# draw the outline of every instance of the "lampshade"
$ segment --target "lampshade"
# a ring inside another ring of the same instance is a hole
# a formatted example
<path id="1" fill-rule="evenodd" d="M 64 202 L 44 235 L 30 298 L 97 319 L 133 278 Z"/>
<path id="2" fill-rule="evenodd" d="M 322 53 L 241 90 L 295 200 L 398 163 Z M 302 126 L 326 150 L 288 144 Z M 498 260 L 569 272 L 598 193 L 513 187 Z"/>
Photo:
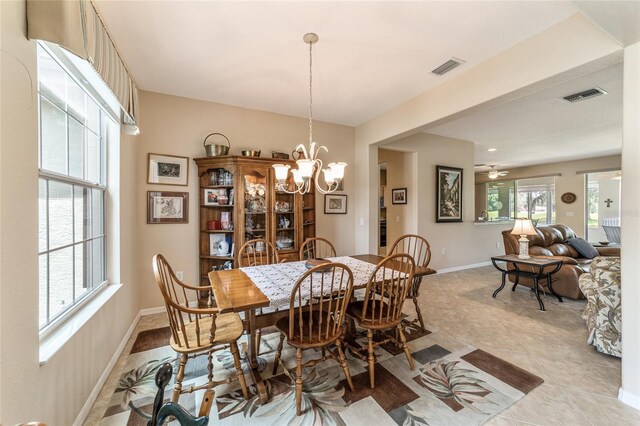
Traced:
<path id="1" fill-rule="evenodd" d="M 314 160 L 306 159 L 299 159 L 301 160 L 297 160 L 298 169 L 300 170 L 300 175 L 301 173 L 302 178 L 306 179 L 310 178 L 313 174 L 315 162 Z"/>
<path id="2" fill-rule="evenodd" d="M 338 182 L 343 179 L 345 167 L 347 166 L 347 163 L 343 162 L 332 162 L 334 163 L 329 163 L 328 166 L 331 170 L 334 178 Z"/>
<path id="3" fill-rule="evenodd" d="M 519 235 L 536 235 L 537 233 L 530 219 L 520 218 L 515 220 L 514 228 L 510 234 Z"/>
<path id="4" fill-rule="evenodd" d="M 335 183 L 334 173 L 332 169 L 328 168 L 329 169 L 323 169 L 325 183 L 329 186 L 333 185 L 334 181 Z"/>
<path id="5" fill-rule="evenodd" d="M 288 174 L 288 170 L 289 170 L 291 166 L 289 165 L 279 164 L 275 164 L 272 166 L 275 170 L 275 176 L 277 181 L 282 182 L 286 181 Z"/>
<path id="6" fill-rule="evenodd" d="M 305 182 L 304 181 L 301 171 L 298 169 L 293 169 L 291 170 L 294 180 L 295 184 L 300 185 L 301 185 Z"/>

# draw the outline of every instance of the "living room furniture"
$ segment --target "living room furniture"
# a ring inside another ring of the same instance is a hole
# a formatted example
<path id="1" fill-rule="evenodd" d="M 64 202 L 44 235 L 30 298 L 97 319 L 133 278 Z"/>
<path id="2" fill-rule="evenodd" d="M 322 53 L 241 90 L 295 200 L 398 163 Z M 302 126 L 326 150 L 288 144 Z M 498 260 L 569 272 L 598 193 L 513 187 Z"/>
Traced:
<path id="1" fill-rule="evenodd" d="M 367 355 L 363 355 L 359 349 L 352 346 L 348 346 L 352 353 L 368 361 L 370 386 L 373 390 L 375 386 L 375 358 L 374 351 L 375 347 L 391 342 L 403 348 L 411 370 L 415 368 L 411 353 L 407 345 L 402 325 L 402 308 L 409 289 L 413 282 L 415 264 L 412 257 L 406 254 L 395 254 L 385 258 L 376 266 L 367 283 L 364 300 L 351 302 L 347 309 L 347 315 L 353 319 L 360 327 L 366 329 L 368 342 Z M 396 329 L 396 334 L 400 339 L 384 332 L 391 329 Z M 375 342 L 373 335 L 374 330 L 379 333 Z"/>
<path id="2" fill-rule="evenodd" d="M 315 237 L 313 238 L 309 238 L 305 240 L 300 249 L 299 256 L 299 260 L 316 259 L 321 258 L 336 257 L 336 250 L 332 243 L 327 239 L 319 237 Z"/>
<path id="3" fill-rule="evenodd" d="M 275 246 L 280 260 L 294 261 L 298 259 L 299 248 L 304 240 L 315 236 L 315 196 L 313 192 L 305 194 L 290 194 L 276 190 L 274 170 L 272 164 L 279 163 L 295 165 L 294 161 L 281 159 L 235 156 L 230 155 L 194 159 L 197 166 L 200 191 L 199 201 L 199 232 L 200 274 L 202 285 L 208 284 L 207 274 L 213 269 L 219 270 L 230 267 L 237 267 L 237 252 L 245 242 L 254 239 L 265 239 Z M 232 252 L 222 256 L 210 249 L 214 238 L 225 239 Z"/>
<path id="4" fill-rule="evenodd" d="M 418 301 L 420 285 L 424 276 L 435 274 L 435 270 L 428 267 L 431 259 L 431 254 L 430 245 L 426 239 L 418 235 L 412 234 L 406 234 L 399 237 L 393 244 L 388 254 L 395 254 L 404 253 L 410 255 L 414 260 L 415 264 L 414 279 L 407 296 L 412 299 L 415 307 L 417 318 L 410 323 L 418 322 L 422 331 L 425 332 L 426 330 Z"/>
<path id="5" fill-rule="evenodd" d="M 516 255 L 513 254 L 509 255 L 491 257 L 492 265 L 502 273 L 501 286 L 493 292 L 494 299 L 500 291 L 506 286 L 506 276 L 513 276 L 515 282 L 512 288 L 514 292 L 521 279 L 528 278 L 533 281 L 533 288 L 541 310 L 545 311 L 544 305 L 540 297 L 540 291 L 539 280 L 544 278 L 551 293 L 557 297 L 559 302 L 563 302 L 562 298 L 553 290 L 551 276 L 560 270 L 563 264 L 562 260 L 543 257 L 531 257 L 527 259 L 522 259 Z M 506 266 L 503 268 L 499 266 L 498 262 L 504 262 Z"/>
<path id="6" fill-rule="evenodd" d="M 612 243 L 621 243 L 620 234 L 620 218 L 602 218 L 602 227 L 606 235 L 608 241 Z"/>
<path id="7" fill-rule="evenodd" d="M 537 257 L 544 256 L 562 260 L 563 264 L 559 271 L 553 275 L 552 280 L 555 292 L 560 295 L 574 299 L 583 299 L 584 297 L 578 286 L 578 277 L 589 269 L 590 259 L 584 258 L 566 241 L 571 238 L 576 238 L 575 232 L 564 224 L 536 227 L 536 235 L 528 237 L 530 242 L 529 254 Z M 505 254 L 518 254 L 518 237 L 510 234 L 511 230 L 506 230 L 502 232 L 505 250 Z M 603 256 L 620 256 L 620 247 L 597 247 L 598 253 Z M 520 279 L 519 284 L 533 288 L 533 280 L 527 277 Z M 515 276 L 509 275 L 509 281 L 515 282 Z M 545 290 L 545 282 L 540 284 Z"/>
<path id="8" fill-rule="evenodd" d="M 342 346 L 342 337 L 345 319 L 345 313 L 353 291 L 353 274 L 347 266 L 339 263 L 321 264 L 310 269 L 299 278 L 291 292 L 288 315 L 279 319 L 275 325 L 280 332 L 280 337 L 275 356 L 273 368 L 273 376 L 279 367 L 285 336 L 288 344 L 296 349 L 295 387 L 296 391 L 296 413 L 300 417 L 302 410 L 303 367 L 312 367 L 330 357 L 337 361 L 342 368 L 350 390 L 355 391 L 349 369 Z M 303 363 L 303 351 L 322 349 L 322 358 L 312 358 Z M 303 295 L 316 295 L 310 299 L 308 303 L 302 303 Z M 331 345 L 335 345 L 336 351 L 331 350 Z M 287 376 L 292 377 L 291 373 L 287 372 Z M 283 362 L 283 369 L 287 369 Z"/>
<path id="9" fill-rule="evenodd" d="M 164 300 L 169 320 L 171 335 L 169 343 L 172 349 L 179 354 L 179 364 L 171 401 L 177 402 L 181 393 L 189 393 L 206 389 L 204 398 L 213 399 L 214 387 L 224 383 L 228 384 L 235 380 L 239 381 L 244 398 L 248 400 L 249 394 L 240 360 L 237 342 L 244 330 L 243 323 L 238 313 L 215 306 L 211 298 L 202 299 L 201 294 L 210 294 L 211 287 L 191 286 L 180 281 L 162 254 L 156 254 L 153 258 L 153 267 L 155 278 Z M 187 361 L 201 355 L 208 355 L 208 382 L 201 385 L 191 386 L 183 391 L 182 386 Z M 236 375 L 223 380 L 213 380 L 213 352 L 230 349 L 233 359 Z M 192 301 L 198 301 L 197 307 L 192 306 Z"/>
<path id="10" fill-rule="evenodd" d="M 597 257 L 591 262 L 589 273 L 582 274 L 579 279 L 580 288 L 587 299 L 587 305 L 583 313 L 589 332 L 588 343 L 596 347 L 598 351 L 621 358 L 621 278 L 620 257 Z"/>

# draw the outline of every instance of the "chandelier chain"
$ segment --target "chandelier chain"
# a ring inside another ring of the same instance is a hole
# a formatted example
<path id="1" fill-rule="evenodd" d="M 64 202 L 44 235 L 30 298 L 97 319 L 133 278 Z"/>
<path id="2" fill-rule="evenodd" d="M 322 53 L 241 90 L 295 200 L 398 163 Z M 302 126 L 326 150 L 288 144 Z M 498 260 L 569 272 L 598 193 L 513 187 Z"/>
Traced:
<path id="1" fill-rule="evenodd" d="M 311 144 L 313 142 L 312 131 L 313 133 L 312 122 L 313 113 L 312 106 L 313 102 L 312 91 L 312 47 L 313 43 L 310 42 L 309 45 L 309 100 L 310 98 L 309 107 L 309 143 Z"/>

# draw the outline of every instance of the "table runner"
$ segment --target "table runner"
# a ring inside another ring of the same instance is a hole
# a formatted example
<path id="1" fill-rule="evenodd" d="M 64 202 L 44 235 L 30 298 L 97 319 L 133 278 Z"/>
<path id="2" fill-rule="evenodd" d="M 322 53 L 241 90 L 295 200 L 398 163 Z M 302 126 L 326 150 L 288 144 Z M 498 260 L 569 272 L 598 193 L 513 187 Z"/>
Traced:
<path id="1" fill-rule="evenodd" d="M 275 264 L 240 268 L 263 293 L 270 301 L 270 308 L 277 310 L 289 308 L 291 292 L 296 282 L 307 270 L 305 266 L 305 261 L 299 261 Z M 354 279 L 354 287 L 364 287 L 377 265 L 347 256 L 340 256 L 327 259 L 331 261 L 344 264 L 352 271 Z M 303 286 L 302 297 L 305 301 L 309 299 L 308 286 Z M 391 271 L 388 269 L 385 277 L 387 279 L 391 278 Z M 379 280 L 383 279 L 381 270 Z"/>

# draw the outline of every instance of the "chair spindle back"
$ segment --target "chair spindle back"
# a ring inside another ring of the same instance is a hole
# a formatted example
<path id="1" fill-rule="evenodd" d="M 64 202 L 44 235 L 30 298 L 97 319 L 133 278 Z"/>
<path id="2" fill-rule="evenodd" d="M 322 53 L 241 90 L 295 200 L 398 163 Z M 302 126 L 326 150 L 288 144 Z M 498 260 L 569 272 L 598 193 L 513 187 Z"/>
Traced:
<path id="1" fill-rule="evenodd" d="M 431 258 L 431 251 L 429 242 L 424 238 L 415 234 L 406 234 L 399 237 L 393 244 L 389 254 L 399 254 L 403 253 L 411 256 L 414 260 L 416 266 L 419 267 L 426 268 L 430 262 Z"/>
<path id="2" fill-rule="evenodd" d="M 299 251 L 299 259 L 301 260 L 336 257 L 336 250 L 332 243 L 327 239 L 319 237 L 315 237 L 313 238 L 308 238 L 302 245 Z"/>
<path id="3" fill-rule="evenodd" d="M 279 263 L 279 260 L 276 248 L 274 247 L 272 243 L 265 239 L 253 239 L 244 243 L 238 253 L 238 263 L 239 267 L 244 267 L 266 265 Z M 264 250 L 257 251 L 257 246 L 264 246 Z"/>
<path id="4" fill-rule="evenodd" d="M 215 337 L 216 325 L 215 320 L 219 309 L 212 307 L 204 308 L 193 308 L 189 306 L 191 302 L 199 302 L 199 292 L 205 291 L 207 287 L 198 287 L 190 286 L 180 281 L 163 255 L 157 253 L 153 258 L 153 268 L 156 281 L 164 299 L 173 339 L 179 345 L 187 348 L 198 347 L 212 343 Z M 211 318 L 211 325 L 206 325 L 209 329 L 209 336 L 208 341 L 203 341 L 201 334 L 201 324 L 204 317 Z M 187 333 L 186 325 L 195 322 L 195 333 Z"/>
<path id="5" fill-rule="evenodd" d="M 413 258 L 406 254 L 394 254 L 383 259 L 374 270 L 367 284 L 361 317 L 365 321 L 377 325 L 386 325 L 398 323 L 402 320 L 402 307 L 413 280 L 415 265 Z"/>
<path id="6" fill-rule="evenodd" d="M 353 291 L 353 275 L 351 271 L 346 265 L 339 263 L 330 263 L 317 266 L 309 270 L 299 278 L 292 290 L 289 314 L 289 340 L 297 343 L 314 345 L 321 345 L 328 341 L 335 340 L 342 332 L 346 309 Z"/>

